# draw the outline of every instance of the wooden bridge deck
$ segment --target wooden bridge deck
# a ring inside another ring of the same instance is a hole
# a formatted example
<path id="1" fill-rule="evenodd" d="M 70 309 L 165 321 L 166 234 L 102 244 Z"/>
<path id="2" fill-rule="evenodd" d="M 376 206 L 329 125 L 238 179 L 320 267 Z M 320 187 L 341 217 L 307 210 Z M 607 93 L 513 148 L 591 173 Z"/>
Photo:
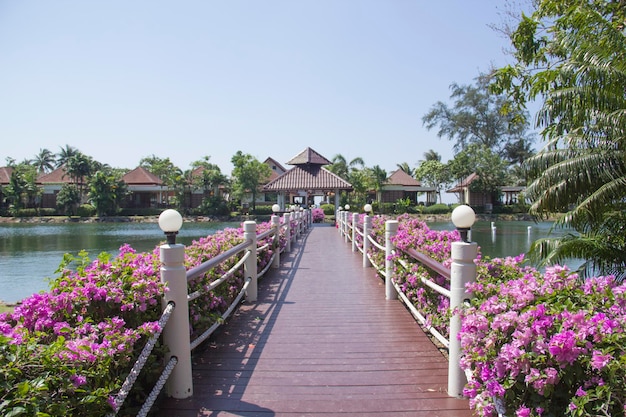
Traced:
<path id="1" fill-rule="evenodd" d="M 376 277 L 372 268 L 362 268 L 362 257 L 353 253 L 334 227 L 316 225 L 293 246 L 291 254 L 284 254 L 280 268 L 272 271 L 260 281 L 258 302 L 252 305 L 244 304 L 222 329 L 193 353 L 194 396 L 185 400 L 167 399 L 158 404 L 158 416 L 344 416 L 441 416 L 468 417 L 472 415 L 466 400 L 451 398 L 447 395 L 447 361 L 415 322 L 400 301 L 385 301 L 383 281 Z"/>

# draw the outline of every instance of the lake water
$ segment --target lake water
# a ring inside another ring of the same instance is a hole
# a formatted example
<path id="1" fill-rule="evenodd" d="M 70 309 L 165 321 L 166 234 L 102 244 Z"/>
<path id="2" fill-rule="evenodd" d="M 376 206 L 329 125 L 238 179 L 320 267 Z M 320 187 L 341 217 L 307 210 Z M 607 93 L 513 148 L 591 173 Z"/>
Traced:
<path id="1" fill-rule="evenodd" d="M 102 223 L 16 224 L 2 223 L 0 227 L 0 301 L 15 302 L 37 292 L 48 289 L 48 278 L 52 278 L 65 253 L 77 254 L 81 250 L 87 250 L 91 259 L 95 259 L 98 254 L 104 251 L 116 254 L 120 246 L 128 242 L 137 252 L 151 251 L 165 238 L 157 223 Z M 477 222 L 472 229 L 472 240 L 478 243 L 483 254 L 492 257 L 514 256 L 527 252 L 533 240 L 547 236 L 552 224 L 548 222 L 537 223 L 531 222 L 495 222 L 496 230 L 492 230 L 490 222 Z M 188 245 L 195 239 L 212 234 L 226 227 L 238 227 L 240 223 L 198 223 L 184 223 L 176 241 Z M 429 223 L 433 230 L 454 230 L 451 222 Z"/>

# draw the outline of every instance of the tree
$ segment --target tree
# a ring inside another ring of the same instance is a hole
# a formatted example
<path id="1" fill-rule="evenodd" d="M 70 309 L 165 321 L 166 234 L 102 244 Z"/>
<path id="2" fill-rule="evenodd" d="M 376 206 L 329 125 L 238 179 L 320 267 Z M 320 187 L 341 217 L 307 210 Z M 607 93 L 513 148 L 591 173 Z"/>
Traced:
<path id="1" fill-rule="evenodd" d="M 67 163 L 68 160 L 73 156 L 80 152 L 78 149 L 69 145 L 65 145 L 65 148 L 61 147 L 61 150 L 56 155 L 56 166 L 57 168 L 62 166 Z"/>
<path id="2" fill-rule="evenodd" d="M 84 188 L 87 181 L 96 170 L 94 159 L 78 151 L 68 158 L 65 163 L 66 175 L 77 185 L 80 199 L 80 201 L 83 201 Z"/>
<path id="3" fill-rule="evenodd" d="M 550 239 L 537 242 L 530 251 L 545 262 L 559 262 L 571 256 L 583 257 L 585 273 L 613 273 L 622 279 L 626 274 L 626 246 L 620 237 L 626 228 L 624 201 L 626 197 L 626 120 L 623 113 L 626 108 L 626 68 L 624 23 L 626 19 L 626 6 L 621 2 L 571 2 L 563 0 L 542 0 L 531 15 L 523 17 L 511 38 L 517 63 L 498 70 L 494 90 L 509 92 L 520 108 L 531 100 L 542 99 L 543 104 L 537 120 L 547 142 L 544 149 L 525 162 L 531 181 L 526 193 L 533 201 L 531 212 L 538 216 L 557 211 L 566 212 L 556 223 L 555 227 L 572 227 L 578 232 L 564 239 Z"/>
<path id="4" fill-rule="evenodd" d="M 410 176 L 413 177 L 415 173 L 415 169 L 411 168 L 407 162 L 403 162 L 403 163 L 397 165 L 398 168 Z"/>
<path id="5" fill-rule="evenodd" d="M 218 194 L 219 187 L 228 184 L 228 178 L 221 171 L 220 167 L 215 164 L 209 163 L 210 156 L 205 156 L 202 160 L 194 161 L 191 168 L 196 169 L 201 168 L 199 171 L 200 175 L 194 178 L 194 186 L 203 190 L 203 196 L 206 197 Z"/>
<path id="6" fill-rule="evenodd" d="M 56 162 L 55 156 L 50 150 L 43 148 L 45 149 L 40 149 L 39 153 L 35 157 L 31 162 L 32 165 L 34 165 L 39 173 L 45 173 L 49 172 L 53 170 Z"/>
<path id="7" fill-rule="evenodd" d="M 479 192 L 491 195 L 492 201 L 497 201 L 500 193 L 500 187 L 506 183 L 508 163 L 500 156 L 487 147 L 479 144 L 472 144 L 464 150 L 456 155 L 454 159 L 449 162 L 449 167 L 452 177 L 463 179 L 472 173 L 476 173 L 477 177 L 470 185 L 470 191 Z"/>
<path id="8" fill-rule="evenodd" d="M 350 173 L 355 170 L 361 169 L 365 166 L 364 161 L 361 157 L 357 157 L 353 159 L 348 163 L 347 159 L 341 154 L 336 154 L 331 161 L 333 163 L 326 168 L 331 172 L 348 181 L 349 181 Z"/>
<path id="9" fill-rule="evenodd" d="M 90 179 L 88 184 L 89 188 L 88 196 L 90 202 L 95 208 L 98 216 L 114 215 L 119 211 L 120 205 L 127 193 L 127 186 L 125 182 L 111 174 L 106 173 L 103 171 L 97 171 Z"/>
<path id="10" fill-rule="evenodd" d="M 436 103 L 422 119 L 423 123 L 429 130 L 438 126 L 438 136 L 455 141 L 454 147 L 455 151 L 461 151 L 471 144 L 478 144 L 489 148 L 502 156 L 506 156 L 506 149 L 509 144 L 521 141 L 530 143 L 535 139 L 527 133 L 528 127 L 528 116 L 526 111 L 512 106 L 510 101 L 505 94 L 496 95 L 489 91 L 490 76 L 482 74 L 476 80 L 476 85 L 459 85 L 455 83 L 451 85 L 452 93 L 450 97 L 454 103 L 452 107 L 442 102 Z"/>
<path id="11" fill-rule="evenodd" d="M 434 150 L 432 149 L 427 150 L 429 151 L 424 152 L 423 156 L 425 161 L 441 161 L 441 155 Z"/>
<path id="12" fill-rule="evenodd" d="M 431 187 L 435 187 L 440 203 L 442 202 L 442 198 L 441 193 L 442 189 L 452 182 L 452 175 L 447 164 L 445 164 L 435 159 L 422 161 L 415 171 L 415 177 L 420 180 L 422 184 Z"/>
<path id="13" fill-rule="evenodd" d="M 70 216 L 75 215 L 77 211 L 78 206 L 81 200 L 81 196 L 80 192 L 78 188 L 75 184 L 69 184 L 67 183 L 62 186 L 57 195 L 56 200 L 57 208 L 62 212 Z"/>
<path id="14" fill-rule="evenodd" d="M 36 200 L 41 194 L 41 189 L 36 185 L 37 172 L 35 167 L 27 163 L 20 163 L 12 166 L 13 169 L 7 185 L 2 191 L 5 201 L 9 204 L 9 208 L 16 213 L 20 209 L 28 207 L 36 207 Z"/>
<path id="15" fill-rule="evenodd" d="M 387 172 L 379 166 L 376 165 L 368 170 L 369 176 L 369 180 L 372 187 L 376 192 L 377 200 L 380 203 L 382 200 L 382 190 L 388 179 Z"/>
<path id="16" fill-rule="evenodd" d="M 232 173 L 233 181 L 233 193 L 236 198 L 241 199 L 248 193 L 252 193 L 252 210 L 256 210 L 256 196 L 260 190 L 260 186 L 268 179 L 271 174 L 271 168 L 266 164 L 259 161 L 251 155 L 242 153 L 242 151 L 237 151 L 230 161 L 235 165 Z"/>
<path id="17" fill-rule="evenodd" d="M 152 155 L 151 156 L 142 158 L 139 163 L 140 167 L 144 168 L 156 176 L 163 181 L 164 186 L 171 188 L 176 192 L 176 188 L 180 185 L 180 178 L 183 174 L 182 170 L 174 165 L 172 161 L 168 158 L 162 158 Z M 169 205 L 169 192 L 167 195 L 168 200 L 167 202 Z"/>

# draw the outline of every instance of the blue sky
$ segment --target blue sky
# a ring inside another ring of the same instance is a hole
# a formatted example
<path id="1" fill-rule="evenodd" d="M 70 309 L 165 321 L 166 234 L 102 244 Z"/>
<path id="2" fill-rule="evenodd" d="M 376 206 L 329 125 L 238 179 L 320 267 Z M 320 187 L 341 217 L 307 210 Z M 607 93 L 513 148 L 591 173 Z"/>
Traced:
<path id="1" fill-rule="evenodd" d="M 310 0 L 146 1 L 21 0 L 0 2 L 0 167 L 10 157 L 20 161 L 34 157 L 43 147 L 55 152 L 67 144 L 113 167 L 133 168 L 146 156 L 168 157 L 183 170 L 206 155 L 229 176 L 232 170 L 231 157 L 239 150 L 263 160 L 270 156 L 283 164 L 308 146 L 330 159 L 338 153 L 350 160 L 361 156 L 367 166 L 379 165 L 389 173 L 405 162 L 415 167 L 429 148 L 438 151 L 445 161 L 453 157 L 452 143 L 423 128 L 421 118 L 438 101 L 449 102 L 450 83 L 470 84 L 479 73 L 512 60 L 503 51 L 508 41 L 487 25 L 501 23 L 504 0 L 437 0 Z"/>

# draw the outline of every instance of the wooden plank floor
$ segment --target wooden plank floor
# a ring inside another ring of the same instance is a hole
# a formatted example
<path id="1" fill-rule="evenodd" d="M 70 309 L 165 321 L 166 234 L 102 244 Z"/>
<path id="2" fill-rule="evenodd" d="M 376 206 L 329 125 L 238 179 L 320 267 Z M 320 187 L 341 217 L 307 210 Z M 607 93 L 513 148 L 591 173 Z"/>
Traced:
<path id="1" fill-rule="evenodd" d="M 180 400 L 167 399 L 157 404 L 159 416 L 344 416 L 441 416 L 468 417 L 472 415 L 466 400 L 451 398 L 447 395 L 447 362 L 399 301 L 385 301 L 384 284 L 370 268 L 363 268 L 360 253 L 353 253 L 333 226 L 316 225 L 296 243 L 290 254 L 284 254 L 280 268 L 272 271 L 259 282 L 259 301 L 253 305 L 244 304 L 221 330 L 193 353 L 194 393 L 192 399 Z"/>

